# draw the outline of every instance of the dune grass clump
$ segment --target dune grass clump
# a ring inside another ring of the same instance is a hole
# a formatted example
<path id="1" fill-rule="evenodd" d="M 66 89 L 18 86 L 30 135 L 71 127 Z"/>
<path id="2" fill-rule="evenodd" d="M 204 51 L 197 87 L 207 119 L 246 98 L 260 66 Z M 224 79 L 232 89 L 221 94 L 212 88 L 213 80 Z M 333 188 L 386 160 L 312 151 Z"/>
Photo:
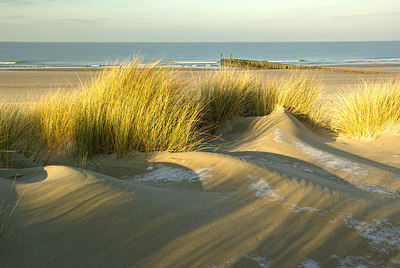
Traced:
<path id="1" fill-rule="evenodd" d="M 284 107 L 295 116 L 300 118 L 309 120 L 313 123 L 318 124 L 322 122 L 323 106 L 320 100 L 321 94 L 321 83 L 313 76 L 308 73 L 304 73 L 300 74 L 296 72 L 292 73 L 288 76 L 277 81 L 265 81 L 253 73 L 246 70 L 224 69 L 218 71 L 210 72 L 203 76 L 198 84 L 198 90 L 201 101 L 205 103 L 206 109 L 206 121 L 217 124 L 225 120 L 230 120 L 236 116 L 262 116 L 270 113 L 276 105 L 280 105 Z"/>
<path id="2" fill-rule="evenodd" d="M 86 158 L 98 153 L 115 153 L 120 157 L 124 156 L 133 151 L 149 152 L 154 151 L 186 151 L 194 148 L 202 143 L 202 131 L 197 127 L 202 116 L 202 106 L 188 95 L 184 84 L 177 79 L 174 72 L 159 67 L 155 64 L 142 67 L 138 61 L 134 61 L 119 68 L 106 69 L 88 85 L 84 85 L 83 89 L 68 95 L 62 92 L 54 94 L 38 104 L 35 108 L 34 117 L 40 126 L 42 143 L 52 151 L 67 150 L 72 155 Z"/>
<path id="3" fill-rule="evenodd" d="M 322 89 L 321 82 L 309 73 L 302 73 L 294 72 L 286 77 L 274 82 L 271 82 L 268 86 L 270 91 L 275 91 L 275 103 L 282 106 L 295 116 L 301 119 L 305 119 L 315 124 L 322 124 L 323 119 L 324 107 L 321 101 L 321 91 Z"/>
<path id="4" fill-rule="evenodd" d="M 338 132 L 354 138 L 373 138 L 399 123 L 400 123 L 400 80 L 388 80 L 383 82 L 362 82 L 354 88 L 343 90 L 337 96 L 331 111 L 330 122 L 330 127 Z"/>
<path id="5" fill-rule="evenodd" d="M 8 167 L 12 161 L 12 156 L 17 150 L 17 148 L 20 148 L 21 138 L 23 133 L 24 125 L 23 119 L 21 115 L 20 107 L 15 107 L 17 106 L 11 104 L 7 105 L 3 103 L 0 107 L 0 162 L 2 167 Z"/>
<path id="6" fill-rule="evenodd" d="M 225 69 L 204 73 L 197 82 L 190 87 L 178 79 L 174 71 L 158 67 L 157 64 L 143 66 L 137 60 L 120 67 L 106 68 L 88 84 L 82 85 L 81 89 L 71 92 L 60 91 L 30 105 L 5 103 L 0 105 L 0 166 L 8 166 L 19 157 L 34 159 L 43 151 L 51 153 L 64 153 L 70 158 L 84 160 L 96 154 L 114 153 L 119 157 L 123 157 L 134 151 L 148 152 L 157 151 L 189 151 L 202 147 L 210 129 L 238 116 L 261 116 L 269 114 L 277 104 L 282 106 L 295 116 L 315 124 L 327 126 L 335 131 L 355 137 L 373 137 L 400 121 L 400 82 L 391 80 L 383 83 L 365 83 L 358 86 L 356 90 L 341 93 L 328 111 L 321 100 L 321 82 L 308 72 L 295 72 L 286 77 L 276 81 L 266 81 L 253 72 L 245 70 Z"/>
<path id="7" fill-rule="evenodd" d="M 70 118 L 72 109 L 74 106 L 72 102 L 72 94 L 68 92 L 64 92 L 60 90 L 58 92 L 50 94 L 44 97 L 40 102 L 32 104 L 33 105 L 30 112 L 30 116 L 33 122 L 35 122 L 40 130 L 40 135 L 38 136 L 38 140 L 42 145 L 45 148 L 50 152 L 55 152 L 63 148 L 63 143 L 66 144 L 69 139 L 68 134 L 68 128 L 71 118 Z"/>
<path id="8" fill-rule="evenodd" d="M 266 90 L 262 81 L 249 71 L 243 71 L 231 69 L 224 69 L 206 73 L 201 77 L 198 83 L 197 91 L 199 95 L 200 102 L 203 102 L 206 108 L 205 117 L 205 121 L 217 124 L 226 120 L 230 120 L 236 116 L 242 116 L 265 115 L 272 111 L 274 99 L 272 92 Z"/>
<path id="9" fill-rule="evenodd" d="M 36 127 L 27 115 L 26 105 L 18 103 L 0 103 L 0 167 L 10 167 L 16 160 L 20 160 L 23 158 L 31 160 L 36 159 L 42 150 L 37 141 L 37 129 Z"/>

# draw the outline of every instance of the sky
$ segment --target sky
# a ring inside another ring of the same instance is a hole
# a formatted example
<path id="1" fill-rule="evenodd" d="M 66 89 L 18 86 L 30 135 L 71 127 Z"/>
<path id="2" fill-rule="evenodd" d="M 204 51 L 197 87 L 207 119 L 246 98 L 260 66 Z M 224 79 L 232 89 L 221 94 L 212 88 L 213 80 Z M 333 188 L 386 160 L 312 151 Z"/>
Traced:
<path id="1" fill-rule="evenodd" d="M 0 41 L 83 42 L 258 42 L 315 41 L 363 41 L 400 40 L 400 0 L 235 0 L 0 0 Z"/>

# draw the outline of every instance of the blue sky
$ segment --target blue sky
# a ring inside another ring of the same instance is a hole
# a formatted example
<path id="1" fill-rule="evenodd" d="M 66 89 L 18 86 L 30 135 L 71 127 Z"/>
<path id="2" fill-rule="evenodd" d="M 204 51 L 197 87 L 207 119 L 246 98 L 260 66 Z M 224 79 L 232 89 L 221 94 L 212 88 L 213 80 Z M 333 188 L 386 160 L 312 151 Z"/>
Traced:
<path id="1" fill-rule="evenodd" d="M 400 0 L 394 0 L 277 0 L 147 0 L 85 0 L 0 0 L 0 41 L 61 41 L 138 42 L 191 41 L 195 42 L 232 41 L 353 41 L 400 40 Z"/>

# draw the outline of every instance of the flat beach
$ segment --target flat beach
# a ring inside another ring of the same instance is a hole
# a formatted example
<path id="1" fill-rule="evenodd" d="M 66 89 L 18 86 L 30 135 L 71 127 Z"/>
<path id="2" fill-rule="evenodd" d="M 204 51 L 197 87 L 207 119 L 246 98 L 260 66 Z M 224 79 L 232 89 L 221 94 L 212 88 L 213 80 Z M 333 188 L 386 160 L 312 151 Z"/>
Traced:
<path id="1" fill-rule="evenodd" d="M 129 159 L 119 159 L 114 155 L 99 155 L 90 160 L 85 167 L 74 167 L 53 159 L 44 167 L 31 162 L 24 168 L 0 169 L 0 200 L 4 199 L 15 177 L 16 185 L 12 193 L 13 198 L 20 199 L 15 215 L 20 222 L 30 222 L 0 250 L 0 267 L 284 267 L 400 267 L 400 137 L 398 133 L 388 133 L 373 139 L 357 140 L 338 135 L 326 130 L 309 126 L 280 106 L 269 115 L 236 118 L 218 132 L 222 136 L 215 143 L 215 150 L 176 153 L 160 152 L 155 154 L 133 153 Z M 36 70 L 30 71 L 0 72 L 0 101 L 35 101 L 48 92 L 60 88 L 72 90 L 89 81 L 97 72 L 84 70 Z M 342 89 L 351 88 L 361 81 L 383 81 L 390 78 L 400 79 L 400 67 L 388 65 L 343 66 L 376 73 L 348 73 L 313 71 L 323 84 L 323 94 L 328 98 Z M 288 74 L 289 70 L 253 71 L 268 79 L 279 79 Z M 178 70 L 178 75 L 185 80 L 200 76 L 201 70 Z"/>
<path id="2" fill-rule="evenodd" d="M 0 99 L 12 100 L 29 98 L 34 100 L 47 93 L 59 89 L 65 89 L 69 90 L 79 88 L 82 83 L 89 82 L 92 77 L 99 72 L 95 69 L 65 69 L 61 71 L 58 69 L 38 69 L 34 70 L 6 71 L 0 73 Z M 331 95 L 343 88 L 351 87 L 363 80 L 370 81 L 382 81 L 389 78 L 398 78 L 400 75 L 400 66 L 396 65 L 374 65 L 337 66 L 339 68 L 371 72 L 377 72 L 368 74 L 356 73 L 353 74 L 336 72 L 312 71 L 322 81 L 326 95 Z M 289 70 L 254 70 L 253 72 L 257 73 L 268 79 L 279 79 L 288 74 Z M 197 76 L 208 69 L 177 69 L 178 74 L 184 79 L 190 79 Z"/>

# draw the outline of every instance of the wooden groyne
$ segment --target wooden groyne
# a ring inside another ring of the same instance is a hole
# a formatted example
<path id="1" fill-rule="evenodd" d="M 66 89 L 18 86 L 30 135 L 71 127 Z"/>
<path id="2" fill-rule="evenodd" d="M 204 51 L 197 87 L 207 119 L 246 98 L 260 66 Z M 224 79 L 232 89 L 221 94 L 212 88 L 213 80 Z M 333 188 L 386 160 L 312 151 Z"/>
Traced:
<path id="1" fill-rule="evenodd" d="M 356 73 L 375 74 L 380 72 L 374 72 L 359 70 L 352 70 L 346 69 L 317 67 L 300 65 L 296 65 L 279 63 L 266 61 L 258 61 L 252 60 L 238 59 L 232 58 L 232 53 L 229 59 L 224 59 L 221 53 L 221 61 L 220 59 L 221 66 L 236 67 L 254 70 L 282 69 L 303 70 L 315 70 L 335 72 L 348 73 Z"/>

